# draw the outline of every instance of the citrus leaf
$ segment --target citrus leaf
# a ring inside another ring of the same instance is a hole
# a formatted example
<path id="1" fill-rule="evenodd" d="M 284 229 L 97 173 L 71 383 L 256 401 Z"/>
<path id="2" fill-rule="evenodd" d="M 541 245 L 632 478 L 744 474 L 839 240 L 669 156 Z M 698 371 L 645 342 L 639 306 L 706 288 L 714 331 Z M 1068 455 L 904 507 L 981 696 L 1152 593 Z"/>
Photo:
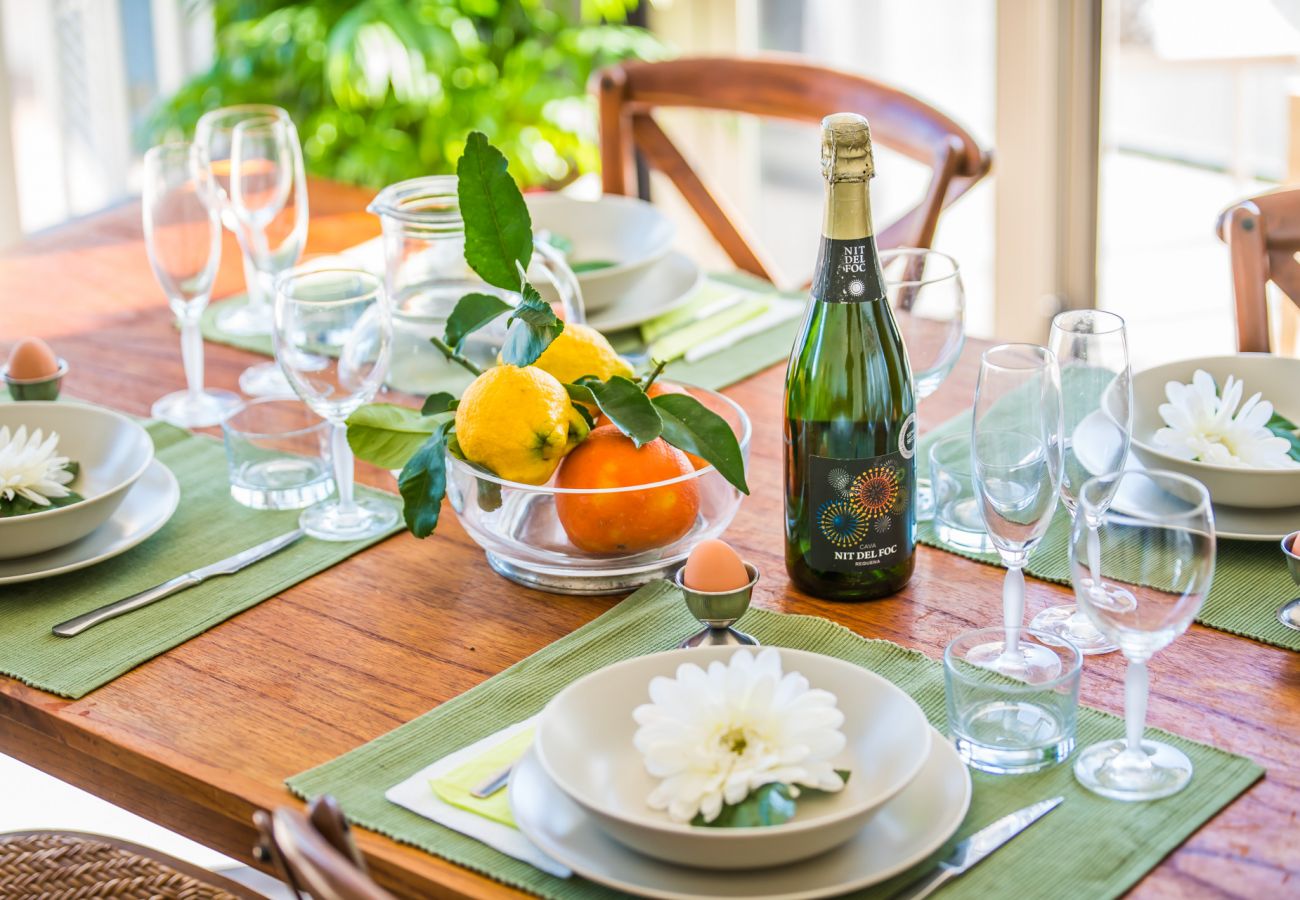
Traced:
<path id="1" fill-rule="evenodd" d="M 663 428 L 663 422 L 654 404 L 636 383 L 625 377 L 616 375 L 604 382 L 591 378 L 583 379 L 580 386 L 587 387 L 599 408 L 621 432 L 630 438 L 638 448 L 660 436 Z"/>
<path id="2" fill-rule="evenodd" d="M 437 426 L 435 431 L 421 444 L 402 469 L 398 481 L 399 492 L 404 500 L 403 514 L 408 529 L 417 538 L 427 537 L 436 528 L 446 487 L 446 445 L 448 433 L 453 423 L 445 419 Z"/>
<path id="3" fill-rule="evenodd" d="M 517 266 L 527 267 L 533 251 L 533 240 L 531 218 L 521 193 L 508 171 L 506 157 L 489 143 L 484 133 L 474 131 L 467 139 L 464 151 L 457 165 L 459 210 L 464 221 L 465 258 L 471 268 L 490 284 L 506 290 L 519 290 L 520 282 Z"/>
<path id="4" fill-rule="evenodd" d="M 483 293 L 470 293 L 461 297 L 447 319 L 444 334 L 444 341 L 458 352 L 462 350 L 463 344 L 468 335 L 489 323 L 512 308 L 510 304 L 496 296 Z"/>
<path id="5" fill-rule="evenodd" d="M 655 397 L 652 401 L 662 420 L 662 435 L 669 444 L 700 457 L 712 464 L 725 479 L 745 495 L 749 493 L 745 475 L 744 458 L 733 430 L 724 418 L 706 407 L 696 398 L 686 394 L 666 393 Z"/>
<path id="6" fill-rule="evenodd" d="M 524 283 L 521 301 L 507 320 L 508 331 L 505 343 L 501 351 L 502 362 L 510 365 L 521 366 L 532 365 L 563 330 L 564 324 L 530 284 Z"/>
<path id="7" fill-rule="evenodd" d="M 591 389 L 584 384 L 578 384 L 566 383 L 564 386 L 571 400 L 580 404 L 588 404 L 595 405 L 596 401 Z"/>
<path id="8" fill-rule="evenodd" d="M 459 402 L 455 396 L 448 392 L 436 392 L 426 397 L 421 410 L 421 415 L 428 416 L 455 410 Z"/>
<path id="9" fill-rule="evenodd" d="M 403 467 L 442 423 L 453 421 L 453 413 L 447 412 L 427 416 L 416 410 L 392 404 L 369 404 L 358 409 L 347 418 L 347 437 L 349 445 L 357 457 L 387 469 L 394 469 Z"/>

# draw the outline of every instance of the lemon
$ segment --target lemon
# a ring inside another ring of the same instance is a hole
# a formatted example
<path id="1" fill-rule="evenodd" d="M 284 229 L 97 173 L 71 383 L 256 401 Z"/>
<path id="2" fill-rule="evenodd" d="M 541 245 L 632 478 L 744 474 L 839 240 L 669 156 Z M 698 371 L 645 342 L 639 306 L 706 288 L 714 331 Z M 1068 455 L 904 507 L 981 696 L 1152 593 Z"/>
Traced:
<path id="1" fill-rule="evenodd" d="M 455 416 L 457 441 L 466 458 L 507 480 L 539 485 L 549 480 L 565 453 L 585 437 L 588 429 L 586 423 L 573 407 L 564 386 L 552 375 L 538 368 L 501 365 L 490 368 L 472 382 L 461 397 Z"/>
<path id="2" fill-rule="evenodd" d="M 632 366 L 616 353 L 606 338 L 599 332 L 588 326 L 580 324 L 566 324 L 563 330 L 551 343 L 533 365 L 548 372 L 562 383 L 573 383 L 583 376 L 593 375 L 603 382 L 616 374 L 631 378 L 634 373 Z"/>

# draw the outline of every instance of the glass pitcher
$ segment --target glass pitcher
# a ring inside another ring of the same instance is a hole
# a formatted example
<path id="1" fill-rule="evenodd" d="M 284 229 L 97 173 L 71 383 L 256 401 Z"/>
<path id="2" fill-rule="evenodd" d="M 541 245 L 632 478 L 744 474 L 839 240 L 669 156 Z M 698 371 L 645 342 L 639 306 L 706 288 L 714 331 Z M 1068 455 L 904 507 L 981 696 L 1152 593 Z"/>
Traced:
<path id="1" fill-rule="evenodd" d="M 521 299 L 517 292 L 504 291 L 484 282 L 465 262 L 463 220 L 460 216 L 456 176 L 429 176 L 402 181 L 384 188 L 366 209 L 381 218 L 386 288 L 392 306 L 394 323 L 393 354 L 388 384 L 396 390 L 421 395 L 443 390 L 459 395 L 474 377 L 467 370 L 445 358 L 429 339 L 443 334 L 447 317 L 464 293 L 479 292 L 495 295 L 514 305 Z M 579 282 L 560 254 L 546 243 L 537 240 L 527 276 L 534 284 L 551 285 L 558 300 L 557 314 L 572 324 L 586 322 Z M 494 363 L 505 338 L 505 316 L 470 336 L 464 348 L 465 355 L 483 367 Z"/>

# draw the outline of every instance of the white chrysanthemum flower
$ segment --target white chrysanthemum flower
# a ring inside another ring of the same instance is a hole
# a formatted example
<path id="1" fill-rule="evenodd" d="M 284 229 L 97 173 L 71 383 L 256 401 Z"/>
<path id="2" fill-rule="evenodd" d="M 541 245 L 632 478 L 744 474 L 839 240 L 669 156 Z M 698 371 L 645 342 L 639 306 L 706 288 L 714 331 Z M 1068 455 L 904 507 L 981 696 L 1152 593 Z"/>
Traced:
<path id="1" fill-rule="evenodd" d="M 739 804 L 751 791 L 771 782 L 805 787 L 828 791 L 840 791 L 845 783 L 830 761 L 847 743 L 840 728 L 845 718 L 833 693 L 812 688 L 801 673 L 783 673 L 778 651 L 768 648 L 754 656 L 749 650 L 738 650 L 728 664 L 712 661 L 707 671 L 690 662 L 679 667 L 675 678 L 655 677 L 648 688 L 652 702 L 635 708 L 635 747 L 642 753 L 648 773 L 662 781 L 648 797 L 648 804 L 679 822 L 689 822 L 698 814 L 711 823 L 725 804 Z"/>
<path id="2" fill-rule="evenodd" d="M 1256 392 L 1238 409 L 1244 390 L 1243 383 L 1229 375 L 1221 395 L 1217 395 L 1213 378 L 1204 370 L 1196 370 L 1191 385 L 1172 381 L 1165 386 L 1169 402 L 1159 406 L 1159 414 L 1168 427 L 1157 430 L 1154 442 L 1172 454 L 1181 458 L 1219 465 L 1262 468 L 1290 468 L 1297 465 L 1289 456 L 1290 445 L 1287 440 L 1272 433 L 1266 426 L 1273 414 L 1273 406 Z"/>
<path id="3" fill-rule="evenodd" d="M 70 459 L 55 454 L 59 436 L 53 431 L 46 439 L 40 429 L 34 430 L 29 437 L 25 426 L 20 426 L 11 434 L 8 426 L 0 427 L 0 499 L 11 501 L 18 495 L 40 506 L 48 506 L 52 498 L 67 497 L 70 492 L 66 485 L 73 480 L 74 474 L 66 470 Z"/>

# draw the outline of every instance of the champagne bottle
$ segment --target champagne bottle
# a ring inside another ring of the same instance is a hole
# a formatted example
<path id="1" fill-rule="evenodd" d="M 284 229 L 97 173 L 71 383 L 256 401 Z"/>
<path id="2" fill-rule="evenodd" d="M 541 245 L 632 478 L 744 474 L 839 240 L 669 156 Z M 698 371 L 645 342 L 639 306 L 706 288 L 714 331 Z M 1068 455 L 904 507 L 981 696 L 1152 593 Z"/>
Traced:
<path id="1" fill-rule="evenodd" d="M 826 599 L 852 601 L 876 599 L 899 591 L 910 579 L 914 565 L 915 517 L 915 393 L 906 351 L 887 299 L 871 222 L 868 183 L 874 172 L 869 125 L 861 115 L 841 113 L 823 119 L 821 158 L 826 194 L 823 234 L 808 309 L 787 368 L 785 395 L 785 495 L 786 565 L 793 582 L 803 591 Z"/>

